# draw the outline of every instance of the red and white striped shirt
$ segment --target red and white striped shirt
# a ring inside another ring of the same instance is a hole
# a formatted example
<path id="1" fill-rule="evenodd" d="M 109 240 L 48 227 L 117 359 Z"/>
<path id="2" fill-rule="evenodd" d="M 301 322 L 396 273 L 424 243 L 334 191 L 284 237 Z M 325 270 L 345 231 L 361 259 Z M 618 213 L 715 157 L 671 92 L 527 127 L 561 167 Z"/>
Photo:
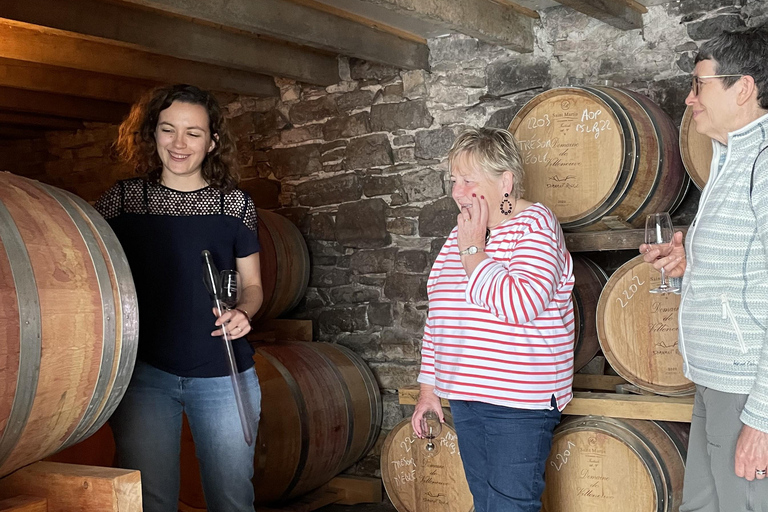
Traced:
<path id="1" fill-rule="evenodd" d="M 563 234 L 554 214 L 543 205 L 536 203 L 492 230 L 485 251 L 489 257 L 479 264 L 468 279 L 461 261 L 457 241 L 457 228 L 453 229 L 432 267 L 428 282 L 429 310 L 424 332 L 419 382 L 435 386 L 436 396 L 449 399 L 475 401 L 526 409 L 550 409 L 552 394 L 556 397 L 558 409 L 562 410 L 572 397 L 574 346 L 574 313 L 571 293 L 574 282 L 571 257 L 565 247 Z"/>

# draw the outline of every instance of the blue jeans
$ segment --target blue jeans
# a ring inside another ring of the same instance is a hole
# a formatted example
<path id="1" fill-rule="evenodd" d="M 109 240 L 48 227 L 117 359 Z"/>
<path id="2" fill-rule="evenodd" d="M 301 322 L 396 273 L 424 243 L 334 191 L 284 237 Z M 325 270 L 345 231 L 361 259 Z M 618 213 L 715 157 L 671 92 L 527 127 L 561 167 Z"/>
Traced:
<path id="1" fill-rule="evenodd" d="M 195 444 L 196 454 L 200 464 L 201 478 L 207 506 L 210 512 L 254 512 L 254 492 L 252 483 L 255 445 L 250 447 L 245 443 L 230 377 L 200 378 L 184 378 L 160 370 L 138 360 L 131 381 L 123 399 L 110 420 L 116 443 L 119 467 L 141 470 L 143 505 L 144 512 L 176 512 L 180 485 L 180 470 L 179 466 L 182 412 L 186 413 Z M 255 436 L 260 412 L 261 392 L 255 370 L 249 369 L 239 375 L 245 405 L 249 412 Z"/>
<path id="2" fill-rule="evenodd" d="M 476 512 L 540 512 L 544 483 L 545 464 L 551 448 L 554 427 L 559 423 L 561 414 L 556 407 L 552 410 L 529 410 L 494 405 L 481 402 L 451 400 L 450 405 L 465 473 L 473 499 Z"/>

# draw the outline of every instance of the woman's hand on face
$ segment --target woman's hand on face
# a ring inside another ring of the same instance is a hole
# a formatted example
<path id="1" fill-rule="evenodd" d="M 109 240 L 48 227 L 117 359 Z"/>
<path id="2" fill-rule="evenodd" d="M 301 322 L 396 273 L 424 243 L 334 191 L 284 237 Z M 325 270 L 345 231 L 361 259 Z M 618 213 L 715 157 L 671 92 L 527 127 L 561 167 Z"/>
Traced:
<path id="1" fill-rule="evenodd" d="M 227 310 L 220 316 L 218 309 L 213 308 L 214 315 L 218 317 L 215 323 L 216 326 L 225 326 L 228 335 L 230 339 L 237 339 L 247 335 L 251 328 L 250 319 L 244 313 L 237 309 Z M 222 327 L 210 333 L 214 337 L 222 336 L 224 333 Z"/>
<path id="2" fill-rule="evenodd" d="M 483 195 L 478 197 L 473 193 L 471 207 L 467 208 L 463 207 L 457 217 L 458 230 L 457 237 L 457 243 L 460 251 L 464 250 L 471 246 L 475 246 L 482 250 L 485 246 L 485 239 L 489 213 L 488 210 L 488 204 Z"/>
<path id="3" fill-rule="evenodd" d="M 411 421 L 413 430 L 417 437 L 422 438 L 424 437 L 421 426 L 421 420 L 425 413 L 431 410 L 436 412 L 439 418 L 441 423 L 444 423 L 444 415 L 440 399 L 431 390 L 428 392 L 420 392 Z"/>
<path id="4" fill-rule="evenodd" d="M 668 244 L 656 244 L 652 245 L 644 244 L 640 245 L 639 250 L 643 256 L 643 260 L 648 263 L 652 263 L 655 269 L 659 270 L 663 267 L 668 277 L 682 277 L 686 268 L 686 256 L 683 244 L 683 233 L 679 231 L 674 234 L 672 242 Z"/>

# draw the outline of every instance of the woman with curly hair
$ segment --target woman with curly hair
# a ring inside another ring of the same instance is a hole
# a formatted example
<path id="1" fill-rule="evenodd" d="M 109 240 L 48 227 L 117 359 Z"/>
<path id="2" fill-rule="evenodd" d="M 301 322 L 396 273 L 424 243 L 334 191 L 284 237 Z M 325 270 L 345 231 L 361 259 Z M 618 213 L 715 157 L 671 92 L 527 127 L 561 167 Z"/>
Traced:
<path id="1" fill-rule="evenodd" d="M 261 395 L 246 334 L 250 331 L 250 316 L 260 308 L 263 298 L 261 282 L 255 205 L 247 194 L 236 188 L 235 148 L 219 106 L 211 94 L 189 85 L 174 85 L 153 90 L 136 105 L 121 126 L 117 146 L 120 157 L 134 166 L 139 177 L 118 182 L 98 200 L 96 207 L 113 228 L 125 250 L 137 290 L 140 323 L 138 357 L 128 390 L 110 421 L 116 441 L 119 466 L 141 471 L 144 510 L 148 512 L 176 512 L 180 481 L 179 462 L 182 412 L 187 416 L 196 447 L 207 506 L 210 511 L 253 511 L 254 490 L 252 484 L 254 448 L 245 443 L 228 373 L 227 358 L 219 340 L 224 323 L 230 335 L 250 418 L 256 431 Z M 209 250 L 218 268 L 238 270 L 243 290 L 237 308 L 215 317 L 202 277 L 201 251 Z"/>

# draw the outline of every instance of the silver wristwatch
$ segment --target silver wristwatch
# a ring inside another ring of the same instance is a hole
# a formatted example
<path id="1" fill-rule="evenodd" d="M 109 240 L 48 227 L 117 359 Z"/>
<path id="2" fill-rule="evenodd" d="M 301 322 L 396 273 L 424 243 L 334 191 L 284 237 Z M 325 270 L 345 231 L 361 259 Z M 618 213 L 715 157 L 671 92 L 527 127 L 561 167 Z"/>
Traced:
<path id="1" fill-rule="evenodd" d="M 475 254 L 479 251 L 478 247 L 474 246 L 469 246 L 469 247 L 463 250 L 459 251 L 460 256 L 461 255 L 470 255 Z"/>

